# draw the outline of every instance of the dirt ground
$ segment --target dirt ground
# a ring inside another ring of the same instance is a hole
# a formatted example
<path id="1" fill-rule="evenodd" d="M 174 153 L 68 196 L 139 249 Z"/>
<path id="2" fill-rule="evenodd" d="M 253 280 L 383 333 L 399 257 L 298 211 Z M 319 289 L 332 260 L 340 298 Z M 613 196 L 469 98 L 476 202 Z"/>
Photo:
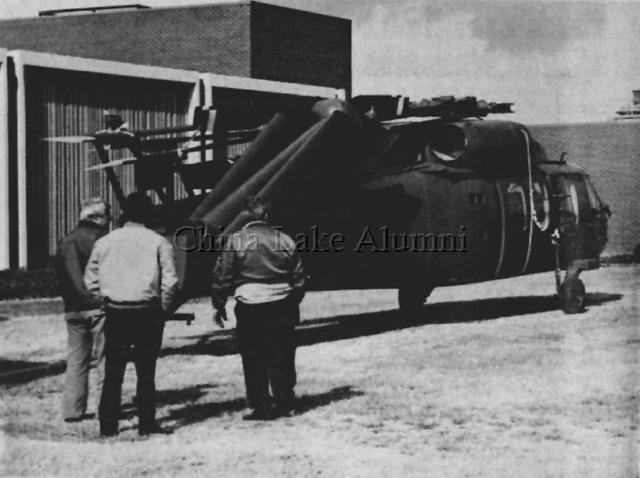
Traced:
<path id="1" fill-rule="evenodd" d="M 582 274 L 590 296 L 586 313 L 568 316 L 555 308 L 552 273 L 435 290 L 417 321 L 404 322 L 396 310 L 395 292 L 386 290 L 319 292 L 309 294 L 303 303 L 297 360 L 299 405 L 297 416 L 272 422 L 244 422 L 243 380 L 239 356 L 234 353 L 231 327 L 221 331 L 212 325 L 210 305 L 205 301 L 189 303 L 182 308 L 197 313 L 195 324 L 168 323 L 157 376 L 160 422 L 176 430 L 172 435 L 138 439 L 132 399 L 135 387 L 134 367 L 127 368 L 120 437 L 99 440 L 96 419 L 65 426 L 60 417 L 62 376 L 56 367 L 1 387 L 0 476 L 78 476 L 387 477 L 638 477 L 638 417 L 640 325 L 640 266 L 618 265 Z M 51 363 L 64 359 L 65 331 L 61 315 L 13 318 L 0 322 L 0 361 L 3 371 Z"/>

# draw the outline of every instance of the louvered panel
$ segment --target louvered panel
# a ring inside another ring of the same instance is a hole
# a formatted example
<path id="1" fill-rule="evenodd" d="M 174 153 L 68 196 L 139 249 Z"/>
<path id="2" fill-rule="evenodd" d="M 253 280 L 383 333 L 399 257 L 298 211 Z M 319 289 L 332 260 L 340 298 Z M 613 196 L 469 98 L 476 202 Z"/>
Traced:
<path id="1" fill-rule="evenodd" d="M 99 163 L 99 158 L 91 143 L 75 144 L 52 143 L 41 141 L 42 137 L 90 134 L 103 128 L 103 109 L 114 109 L 134 130 L 177 126 L 181 126 L 191 121 L 187 113 L 192 84 L 139 79 L 29 67 L 26 72 L 27 90 L 27 115 L 28 239 L 29 264 L 34 266 L 45 262 L 55 250 L 58 241 L 76 225 L 82 200 L 89 197 L 103 197 L 113 206 L 114 224 L 119 220 L 119 208 L 104 171 L 87 171 L 88 167 Z M 125 194 L 135 190 L 134 166 L 128 165 L 115 169 Z M 131 156 L 129 150 L 114 150 L 109 153 L 113 159 Z M 186 192 L 174 183 L 175 197 L 183 197 Z"/>

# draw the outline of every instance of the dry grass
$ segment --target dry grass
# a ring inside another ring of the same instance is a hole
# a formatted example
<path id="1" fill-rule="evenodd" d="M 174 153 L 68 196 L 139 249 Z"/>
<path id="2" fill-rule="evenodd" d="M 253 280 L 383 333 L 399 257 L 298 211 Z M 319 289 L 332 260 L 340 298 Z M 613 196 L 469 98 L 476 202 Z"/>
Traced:
<path id="1" fill-rule="evenodd" d="M 315 292 L 305 299 L 298 357 L 300 415 L 275 422 L 243 423 L 243 385 L 239 358 L 234 352 L 230 332 L 213 329 L 207 301 L 187 305 L 199 318 L 190 328 L 178 323 L 168 324 L 162 358 L 158 363 L 159 416 L 164 425 L 175 427 L 174 435 L 138 439 L 131 403 L 135 380 L 130 368 L 125 381 L 123 433 L 116 439 L 98 440 L 96 420 L 65 426 L 60 421 L 61 375 L 54 375 L 4 387 L 1 415 L 4 433 L 0 446 L 4 475 L 55 476 L 359 476 L 635 477 L 638 469 L 639 313 L 640 267 L 616 266 L 583 274 L 592 302 L 585 314 L 568 317 L 553 308 L 551 274 L 436 290 L 418 322 L 406 323 L 396 314 L 394 291 Z M 18 318 L 0 323 L 2 359 L 47 362 L 63 359 L 65 332 L 60 315 Z"/>

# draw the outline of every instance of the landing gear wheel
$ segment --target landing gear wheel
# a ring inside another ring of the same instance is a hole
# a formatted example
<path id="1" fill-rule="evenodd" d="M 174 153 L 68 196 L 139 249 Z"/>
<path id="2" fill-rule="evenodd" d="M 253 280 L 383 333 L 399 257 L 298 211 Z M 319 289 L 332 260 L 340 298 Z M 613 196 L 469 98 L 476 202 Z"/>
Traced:
<path id="1" fill-rule="evenodd" d="M 433 289 L 433 287 L 423 285 L 419 286 L 415 284 L 406 284 L 399 287 L 398 292 L 398 301 L 400 310 L 403 315 L 410 318 L 416 317 L 421 310 L 423 305 Z"/>
<path id="2" fill-rule="evenodd" d="M 582 312 L 585 310 L 585 301 L 586 293 L 584 283 L 578 278 L 567 277 L 563 283 L 560 290 L 560 298 L 563 311 L 567 314 L 574 314 Z"/>

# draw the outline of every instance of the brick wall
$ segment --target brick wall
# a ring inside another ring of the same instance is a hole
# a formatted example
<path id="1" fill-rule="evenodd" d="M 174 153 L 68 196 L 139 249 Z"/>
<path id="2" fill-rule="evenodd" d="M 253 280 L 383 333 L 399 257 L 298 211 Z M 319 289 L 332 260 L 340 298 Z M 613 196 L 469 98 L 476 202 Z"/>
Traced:
<path id="1" fill-rule="evenodd" d="M 590 174 L 602 200 L 610 206 L 613 213 L 609 226 L 609 241 L 604 254 L 613 254 L 630 253 L 640 242 L 640 122 L 622 122 L 593 123 L 562 125 L 537 125 L 529 126 L 532 133 L 543 145 L 550 159 L 557 159 L 564 150 L 569 154 L 565 158 L 570 162 L 585 169 Z"/>
<path id="2" fill-rule="evenodd" d="M 351 87 L 351 21 L 343 19 L 254 2 L 124 11 L 0 21 L 0 48 L 21 49 L 83 57 L 230 75 L 342 88 L 349 91 Z"/>
<path id="3" fill-rule="evenodd" d="M 154 9 L 27 19 L 0 22 L 0 46 L 11 49 L 25 49 L 59 54 L 199 71 L 212 71 L 216 73 L 243 76 L 250 76 L 249 4 L 231 4 L 212 7 L 200 6 L 185 8 Z"/>
<path id="4" fill-rule="evenodd" d="M 258 3 L 252 3 L 252 18 L 251 33 L 252 55 L 251 64 L 252 76 L 259 78 L 344 88 L 349 94 L 351 87 L 351 22 L 348 20 L 291 9 Z"/>

